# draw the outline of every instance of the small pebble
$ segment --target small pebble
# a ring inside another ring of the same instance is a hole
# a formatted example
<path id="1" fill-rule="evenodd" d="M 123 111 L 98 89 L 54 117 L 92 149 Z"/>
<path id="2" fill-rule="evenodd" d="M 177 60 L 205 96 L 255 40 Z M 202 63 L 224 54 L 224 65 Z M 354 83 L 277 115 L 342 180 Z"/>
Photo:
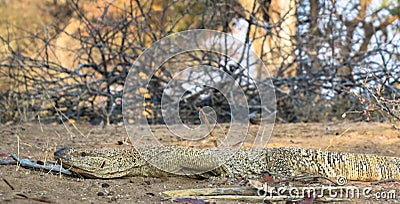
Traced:
<path id="1" fill-rule="evenodd" d="M 110 185 L 106 183 L 102 183 L 101 186 L 103 188 L 108 188 Z"/>
<path id="2" fill-rule="evenodd" d="M 151 192 L 147 192 L 146 195 L 153 196 L 155 196 L 155 194 Z"/>
<path id="3" fill-rule="evenodd" d="M 103 192 L 99 192 L 98 191 L 97 196 L 104 196 L 104 193 Z"/>

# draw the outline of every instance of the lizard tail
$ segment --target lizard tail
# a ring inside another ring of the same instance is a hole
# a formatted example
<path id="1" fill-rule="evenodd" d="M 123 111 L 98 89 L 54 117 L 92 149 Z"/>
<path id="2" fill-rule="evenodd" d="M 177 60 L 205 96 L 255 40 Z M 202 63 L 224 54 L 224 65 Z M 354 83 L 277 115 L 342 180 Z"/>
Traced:
<path id="1" fill-rule="evenodd" d="M 340 177 L 344 177 L 348 180 L 367 181 L 376 181 L 390 179 L 400 180 L 400 158 L 396 157 L 392 157 L 369 154 L 344 153 L 323 151 L 308 149 L 282 148 L 277 148 L 278 154 L 274 153 L 268 158 L 274 158 L 274 155 L 280 158 L 280 163 L 275 157 L 274 161 L 269 161 L 269 163 L 286 165 L 290 167 L 290 174 L 295 175 L 299 175 L 305 172 L 310 175 L 319 175 L 337 179 Z M 282 169 L 282 165 L 276 167 L 272 167 L 272 169 Z"/>

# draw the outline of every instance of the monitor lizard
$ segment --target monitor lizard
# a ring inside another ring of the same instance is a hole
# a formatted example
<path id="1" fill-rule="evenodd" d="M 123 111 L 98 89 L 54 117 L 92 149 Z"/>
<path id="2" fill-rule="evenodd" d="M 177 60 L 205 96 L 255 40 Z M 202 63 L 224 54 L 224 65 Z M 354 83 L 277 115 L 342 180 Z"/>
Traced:
<path id="1" fill-rule="evenodd" d="M 274 173 L 289 176 L 297 176 L 306 175 L 333 178 L 344 177 L 348 180 L 363 181 L 376 181 L 388 179 L 400 179 L 400 158 L 368 154 L 346 153 L 333 152 L 308 149 L 281 147 L 269 148 L 237 149 L 205 149 L 175 146 L 164 146 L 151 145 L 125 149 L 101 150 L 88 150 L 76 148 L 61 148 L 54 153 L 55 160 L 75 173 L 85 177 L 105 179 L 136 176 L 155 177 L 189 174 L 200 172 L 196 175 L 204 178 L 217 177 L 250 177 L 259 176 L 266 173 Z M 153 158 L 157 162 L 161 162 L 163 168 L 159 169 L 148 162 L 148 158 Z M 147 161 L 143 155 L 147 155 Z"/>

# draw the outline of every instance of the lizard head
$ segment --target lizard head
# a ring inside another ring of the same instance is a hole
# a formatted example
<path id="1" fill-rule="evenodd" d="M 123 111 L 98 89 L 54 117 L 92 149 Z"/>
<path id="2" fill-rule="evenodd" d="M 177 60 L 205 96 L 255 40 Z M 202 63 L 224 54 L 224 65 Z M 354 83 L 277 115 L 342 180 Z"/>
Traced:
<path id="1" fill-rule="evenodd" d="M 116 178 L 125 176 L 129 174 L 134 167 L 138 168 L 144 163 L 139 154 L 133 149 L 104 150 L 89 150 L 73 148 L 61 148 L 54 152 L 54 157 L 57 161 L 60 164 L 64 167 L 68 168 L 75 173 L 84 177 L 93 178 Z"/>

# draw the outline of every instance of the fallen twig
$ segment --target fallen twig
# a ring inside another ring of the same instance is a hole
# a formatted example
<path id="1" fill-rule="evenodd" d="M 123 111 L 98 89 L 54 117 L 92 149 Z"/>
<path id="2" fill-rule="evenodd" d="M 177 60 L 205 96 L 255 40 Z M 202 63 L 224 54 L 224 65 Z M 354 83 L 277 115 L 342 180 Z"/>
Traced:
<path id="1" fill-rule="evenodd" d="M 190 189 L 167 191 L 163 192 L 162 195 L 164 198 L 173 200 L 180 199 L 198 199 L 202 200 L 217 199 L 227 200 L 242 201 L 258 201 L 258 202 L 266 200 L 271 201 L 299 201 L 306 198 L 305 195 L 268 195 L 264 196 L 260 195 L 257 195 L 257 189 L 245 187 L 246 188 L 210 188 L 194 189 Z M 321 197 L 317 197 L 314 201 L 327 202 L 335 202 L 350 201 L 346 199 L 336 198 Z M 324 189 L 339 190 L 343 187 L 325 186 L 315 187 L 314 188 L 316 191 Z M 306 190 L 307 187 L 298 187 L 299 192 Z"/>
<path id="2" fill-rule="evenodd" d="M 211 199 L 220 200 L 243 201 L 246 201 L 261 202 L 266 200 L 271 201 L 301 201 L 305 198 L 304 197 L 300 197 L 282 196 L 266 197 L 256 196 L 252 196 L 232 195 L 217 195 L 213 196 L 193 196 L 179 197 L 180 200 L 181 199 L 188 199 L 207 200 Z M 349 200 L 347 199 L 333 198 L 327 198 L 321 197 L 323 198 L 316 198 L 315 201 L 324 202 L 349 202 Z M 173 201 L 178 198 L 171 198 Z"/>
<path id="3" fill-rule="evenodd" d="M 44 169 L 46 170 L 56 172 L 60 172 L 64 174 L 71 175 L 72 175 L 72 172 L 69 170 L 61 167 L 61 165 L 55 164 L 45 164 L 45 165 L 30 161 L 29 159 L 22 159 L 18 158 L 16 154 L 12 153 L 14 154 L 9 155 L 16 161 L 4 160 L 0 160 L 0 165 L 19 165 L 26 168 Z"/>
<path id="4" fill-rule="evenodd" d="M 10 160 L 0 160 L 0 165 L 16 165 L 17 163 L 17 162 Z"/>
<path id="5" fill-rule="evenodd" d="M 15 188 L 4 178 L 1 179 L 9 186 L 11 190 L 15 190 Z"/>

